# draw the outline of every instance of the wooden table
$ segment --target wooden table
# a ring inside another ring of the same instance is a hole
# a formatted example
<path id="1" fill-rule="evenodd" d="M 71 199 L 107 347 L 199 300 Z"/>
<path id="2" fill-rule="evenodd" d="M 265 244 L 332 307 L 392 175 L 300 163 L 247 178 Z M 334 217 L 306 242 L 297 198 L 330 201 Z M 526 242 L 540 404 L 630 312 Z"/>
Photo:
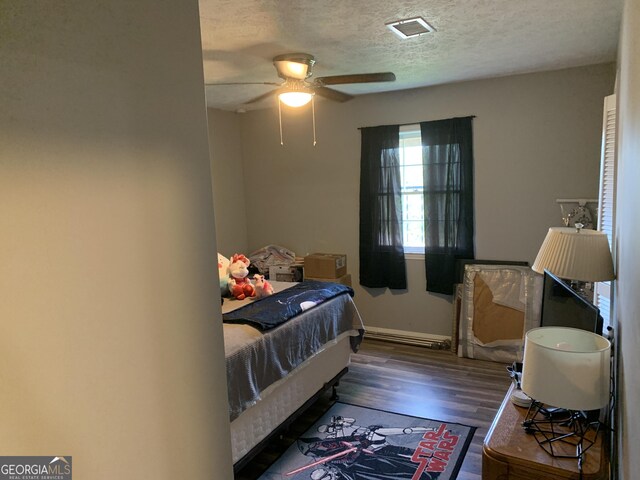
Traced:
<path id="1" fill-rule="evenodd" d="M 595 444 L 587 451 L 583 465 L 582 477 L 580 477 L 577 460 L 551 457 L 536 441 L 534 435 L 525 433 L 521 425 L 528 409 L 515 406 L 510 400 L 510 394 L 516 386 L 512 385 L 503 402 L 485 439 L 483 447 L 482 480 L 557 480 L 562 479 L 603 480 L 608 479 L 608 461 L 603 443 L 606 433 L 600 432 Z"/>

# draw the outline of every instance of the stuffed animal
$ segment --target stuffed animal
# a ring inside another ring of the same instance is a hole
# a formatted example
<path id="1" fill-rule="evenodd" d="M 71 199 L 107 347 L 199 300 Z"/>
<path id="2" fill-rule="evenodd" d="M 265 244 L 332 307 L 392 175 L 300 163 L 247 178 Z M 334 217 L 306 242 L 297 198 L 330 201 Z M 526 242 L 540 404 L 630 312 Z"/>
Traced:
<path id="1" fill-rule="evenodd" d="M 256 295 L 257 298 L 262 298 L 273 294 L 274 293 L 272 285 L 267 281 L 265 280 L 264 275 L 256 274 L 254 276 Z"/>
<path id="2" fill-rule="evenodd" d="M 255 289 L 248 276 L 248 269 L 250 262 L 244 254 L 234 254 L 230 261 L 229 268 L 229 273 L 230 277 L 229 282 L 229 288 L 232 296 L 239 300 L 243 300 L 247 297 L 255 297 Z"/>
<path id="3" fill-rule="evenodd" d="M 222 297 L 229 295 L 229 267 L 230 261 L 225 257 L 218 252 L 218 268 L 219 272 L 220 292 Z"/>

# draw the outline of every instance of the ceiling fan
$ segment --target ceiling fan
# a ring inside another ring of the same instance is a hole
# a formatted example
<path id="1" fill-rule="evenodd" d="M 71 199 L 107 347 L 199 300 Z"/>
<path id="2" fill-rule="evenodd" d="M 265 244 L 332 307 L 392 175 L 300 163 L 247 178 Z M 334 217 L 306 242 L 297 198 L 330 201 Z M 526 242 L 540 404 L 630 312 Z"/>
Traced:
<path id="1" fill-rule="evenodd" d="M 278 94 L 280 100 L 287 105 L 295 107 L 303 106 L 311 100 L 314 94 L 339 102 L 349 101 L 353 96 L 328 87 L 330 85 L 336 85 L 360 83 L 385 82 L 395 81 L 396 77 L 392 72 L 353 74 L 318 77 L 311 81 L 307 80 L 313 75 L 312 67 L 315 63 L 315 59 L 312 55 L 304 53 L 290 53 L 277 56 L 273 58 L 273 63 L 277 71 L 278 76 L 284 80 L 280 83 L 274 82 L 249 82 L 215 83 L 206 85 L 272 85 L 278 88 L 247 101 L 245 104 L 255 103 Z"/>

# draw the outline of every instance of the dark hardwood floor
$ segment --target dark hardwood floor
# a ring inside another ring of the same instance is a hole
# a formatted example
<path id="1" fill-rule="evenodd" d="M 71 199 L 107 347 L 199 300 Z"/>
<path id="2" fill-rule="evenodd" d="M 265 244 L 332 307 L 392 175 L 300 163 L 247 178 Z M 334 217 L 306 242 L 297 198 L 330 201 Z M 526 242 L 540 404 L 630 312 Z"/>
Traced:
<path id="1" fill-rule="evenodd" d="M 478 427 L 459 474 L 458 480 L 481 480 L 482 442 L 510 384 L 505 364 L 459 358 L 451 352 L 384 342 L 365 340 L 359 352 L 353 355 L 349 372 L 341 379 L 338 391 L 341 401 L 409 415 L 465 424 Z M 296 421 L 284 436 L 270 443 L 265 450 L 246 467 L 235 476 L 236 480 L 255 480 L 300 435 L 330 406 L 329 396 L 325 395 L 304 415 Z"/>

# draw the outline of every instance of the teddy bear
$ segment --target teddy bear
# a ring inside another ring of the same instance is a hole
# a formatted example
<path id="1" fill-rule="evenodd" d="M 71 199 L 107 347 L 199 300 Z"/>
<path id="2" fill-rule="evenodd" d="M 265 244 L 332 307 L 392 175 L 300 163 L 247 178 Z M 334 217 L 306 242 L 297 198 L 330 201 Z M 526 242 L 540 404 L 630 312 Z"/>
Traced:
<path id="1" fill-rule="evenodd" d="M 242 300 L 248 297 L 255 297 L 255 289 L 248 276 L 249 272 L 248 269 L 250 262 L 246 256 L 242 254 L 234 254 L 230 261 L 228 269 L 230 278 L 229 279 L 229 289 L 232 296 L 238 300 Z"/>
<path id="2" fill-rule="evenodd" d="M 257 298 L 262 298 L 273 294 L 274 292 L 272 285 L 267 281 L 265 279 L 264 275 L 256 274 L 254 276 L 256 295 Z"/>

